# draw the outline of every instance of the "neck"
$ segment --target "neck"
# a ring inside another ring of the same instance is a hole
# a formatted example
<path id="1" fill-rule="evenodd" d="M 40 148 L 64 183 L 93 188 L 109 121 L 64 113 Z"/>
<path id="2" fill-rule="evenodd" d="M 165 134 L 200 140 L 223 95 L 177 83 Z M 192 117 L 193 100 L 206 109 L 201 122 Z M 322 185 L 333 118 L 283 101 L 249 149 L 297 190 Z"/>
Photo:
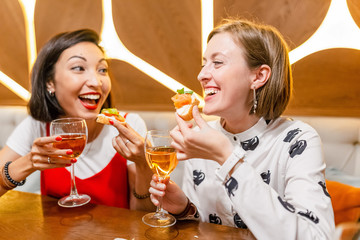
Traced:
<path id="1" fill-rule="evenodd" d="M 252 115 L 247 115 L 241 119 L 235 118 L 237 119 L 232 119 L 226 118 L 228 119 L 222 118 L 221 120 L 221 124 L 225 130 L 231 133 L 235 134 L 243 132 L 247 130 L 253 126 L 258 122 L 260 118 L 258 116 Z"/>
<path id="2" fill-rule="evenodd" d="M 98 123 L 94 120 L 87 120 L 86 123 L 87 123 L 88 133 L 88 142 L 92 142 L 100 133 L 103 127 L 103 124 L 100 124 Z"/>

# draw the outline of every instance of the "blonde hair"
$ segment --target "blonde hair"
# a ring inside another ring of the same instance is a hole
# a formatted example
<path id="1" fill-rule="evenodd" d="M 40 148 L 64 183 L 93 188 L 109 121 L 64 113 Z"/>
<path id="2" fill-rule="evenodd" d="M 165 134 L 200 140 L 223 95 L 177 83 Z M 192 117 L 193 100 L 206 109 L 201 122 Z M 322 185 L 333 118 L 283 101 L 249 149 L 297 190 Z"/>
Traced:
<path id="1" fill-rule="evenodd" d="M 272 120 L 277 118 L 283 113 L 287 106 L 291 97 L 292 91 L 292 79 L 291 66 L 289 61 L 288 46 L 278 30 L 271 26 L 256 23 L 245 20 L 225 19 L 222 24 L 212 30 L 208 37 L 208 43 L 214 35 L 221 33 L 230 33 L 233 37 L 235 42 L 239 44 L 243 49 L 245 53 L 245 59 L 250 69 L 255 69 L 264 64 L 268 65 L 271 69 L 271 75 L 266 83 L 256 91 L 257 107 L 255 114 L 268 120 Z M 254 112 L 252 108 L 250 113 Z"/>

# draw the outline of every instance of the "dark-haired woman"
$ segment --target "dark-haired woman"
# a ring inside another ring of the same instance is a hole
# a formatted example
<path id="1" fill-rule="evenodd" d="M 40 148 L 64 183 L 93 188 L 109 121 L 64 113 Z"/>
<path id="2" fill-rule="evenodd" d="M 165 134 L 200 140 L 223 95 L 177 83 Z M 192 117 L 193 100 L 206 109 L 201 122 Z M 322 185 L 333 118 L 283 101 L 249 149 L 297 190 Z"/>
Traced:
<path id="1" fill-rule="evenodd" d="M 102 49 L 99 45 L 99 38 L 96 32 L 88 29 L 83 29 L 75 31 L 62 33 L 52 38 L 41 50 L 33 67 L 31 78 L 32 94 L 28 107 L 30 115 L 15 129 L 0 153 L 1 176 L 0 181 L 0 196 L 8 190 L 24 183 L 27 177 L 36 170 L 41 170 L 41 193 L 59 198 L 68 195 L 70 190 L 70 178 L 69 167 L 76 159 L 50 157 L 55 150 L 57 155 L 67 156 L 66 150 L 57 150 L 52 148 L 52 143 L 60 139 L 55 136 L 49 136 L 49 124 L 53 119 L 68 117 L 80 117 L 86 120 L 88 131 L 88 142 L 82 154 L 75 165 L 76 184 L 79 192 L 90 195 L 93 203 L 126 208 L 143 209 L 151 209 L 153 205 L 147 197 L 148 193 L 147 187 L 151 178 L 151 173 L 146 164 L 143 149 L 143 137 L 146 131 L 146 127 L 143 120 L 136 114 L 127 114 L 125 127 L 114 120 L 113 126 L 96 123 L 96 118 L 102 108 L 111 106 L 110 95 L 111 83 L 108 71 L 108 62 Z"/>

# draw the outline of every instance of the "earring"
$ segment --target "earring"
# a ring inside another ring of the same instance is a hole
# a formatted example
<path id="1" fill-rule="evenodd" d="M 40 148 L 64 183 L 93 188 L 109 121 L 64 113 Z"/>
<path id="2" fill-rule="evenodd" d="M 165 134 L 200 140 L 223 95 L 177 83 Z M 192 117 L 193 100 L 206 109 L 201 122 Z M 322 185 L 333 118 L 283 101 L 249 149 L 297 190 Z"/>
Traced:
<path id="1" fill-rule="evenodd" d="M 256 89 L 254 86 L 253 91 L 253 114 L 255 114 L 256 113 L 257 105 L 256 93 Z"/>
<path id="2" fill-rule="evenodd" d="M 55 92 L 53 92 L 50 90 L 48 90 L 49 95 L 52 97 L 56 96 L 55 95 Z"/>

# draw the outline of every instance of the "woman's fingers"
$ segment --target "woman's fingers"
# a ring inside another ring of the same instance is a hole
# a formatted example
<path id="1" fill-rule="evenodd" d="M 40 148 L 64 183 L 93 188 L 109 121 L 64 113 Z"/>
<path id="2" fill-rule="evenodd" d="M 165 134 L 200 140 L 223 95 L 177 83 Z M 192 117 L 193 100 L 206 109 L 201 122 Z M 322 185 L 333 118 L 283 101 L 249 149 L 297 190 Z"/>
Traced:
<path id="1" fill-rule="evenodd" d="M 62 140 L 61 136 L 51 136 L 49 137 L 41 137 L 34 140 L 33 144 L 36 145 L 41 146 L 50 145 L 51 143 L 51 146 L 53 142 L 58 142 Z"/>
<path id="2" fill-rule="evenodd" d="M 193 116 L 194 120 L 199 128 L 201 129 L 205 127 L 208 127 L 208 125 L 206 121 L 204 120 L 200 114 L 198 107 L 199 106 L 194 106 L 193 109 Z"/>
<path id="3" fill-rule="evenodd" d="M 144 138 L 133 129 L 130 125 L 126 124 L 125 125 L 115 121 L 113 125 L 114 126 L 116 127 L 119 133 L 112 141 L 112 144 L 114 148 L 119 154 L 128 159 L 134 161 L 136 161 L 143 158 L 144 156 Z"/>
<path id="4" fill-rule="evenodd" d="M 59 136 L 52 136 L 50 137 L 43 137 L 35 139 L 32 148 L 30 152 L 30 160 L 35 168 L 40 170 L 59 167 L 65 167 L 70 165 L 76 161 L 73 156 L 73 149 L 59 149 L 54 147 L 53 144 L 54 142 L 58 142 L 63 139 Z"/>
<path id="5" fill-rule="evenodd" d="M 31 159 L 33 165 L 35 169 L 39 170 L 43 170 L 47 169 L 63 167 L 71 166 L 71 163 L 75 163 L 77 160 L 74 158 L 61 158 L 52 156 L 40 155 L 33 155 Z"/>
<path id="6" fill-rule="evenodd" d="M 179 128 L 179 132 L 182 132 L 180 133 L 185 134 L 189 132 L 190 130 L 188 126 L 188 123 L 183 120 L 177 113 L 175 113 L 175 117 L 177 124 Z"/>
<path id="7" fill-rule="evenodd" d="M 126 145 L 131 144 L 131 141 L 128 139 L 126 139 L 119 135 L 119 136 L 114 137 L 112 141 L 113 146 L 117 152 L 118 151 L 121 155 L 124 155 L 126 151 L 128 146 Z"/>
<path id="8" fill-rule="evenodd" d="M 158 177 L 154 174 L 150 183 L 149 193 L 151 194 L 150 197 L 151 200 L 154 205 L 157 206 L 159 205 L 159 197 L 163 197 L 165 194 L 166 185 L 163 183 L 158 182 Z"/>
<path id="9" fill-rule="evenodd" d="M 181 161 L 189 159 L 189 158 L 184 152 L 178 151 L 177 153 L 177 157 L 178 161 Z"/>
<path id="10" fill-rule="evenodd" d="M 129 125 L 126 122 L 125 124 L 118 121 L 114 121 L 113 126 L 116 127 L 119 133 L 119 137 L 120 135 L 124 140 L 128 139 L 133 142 L 134 142 L 134 140 L 138 138 L 139 134 Z"/>

